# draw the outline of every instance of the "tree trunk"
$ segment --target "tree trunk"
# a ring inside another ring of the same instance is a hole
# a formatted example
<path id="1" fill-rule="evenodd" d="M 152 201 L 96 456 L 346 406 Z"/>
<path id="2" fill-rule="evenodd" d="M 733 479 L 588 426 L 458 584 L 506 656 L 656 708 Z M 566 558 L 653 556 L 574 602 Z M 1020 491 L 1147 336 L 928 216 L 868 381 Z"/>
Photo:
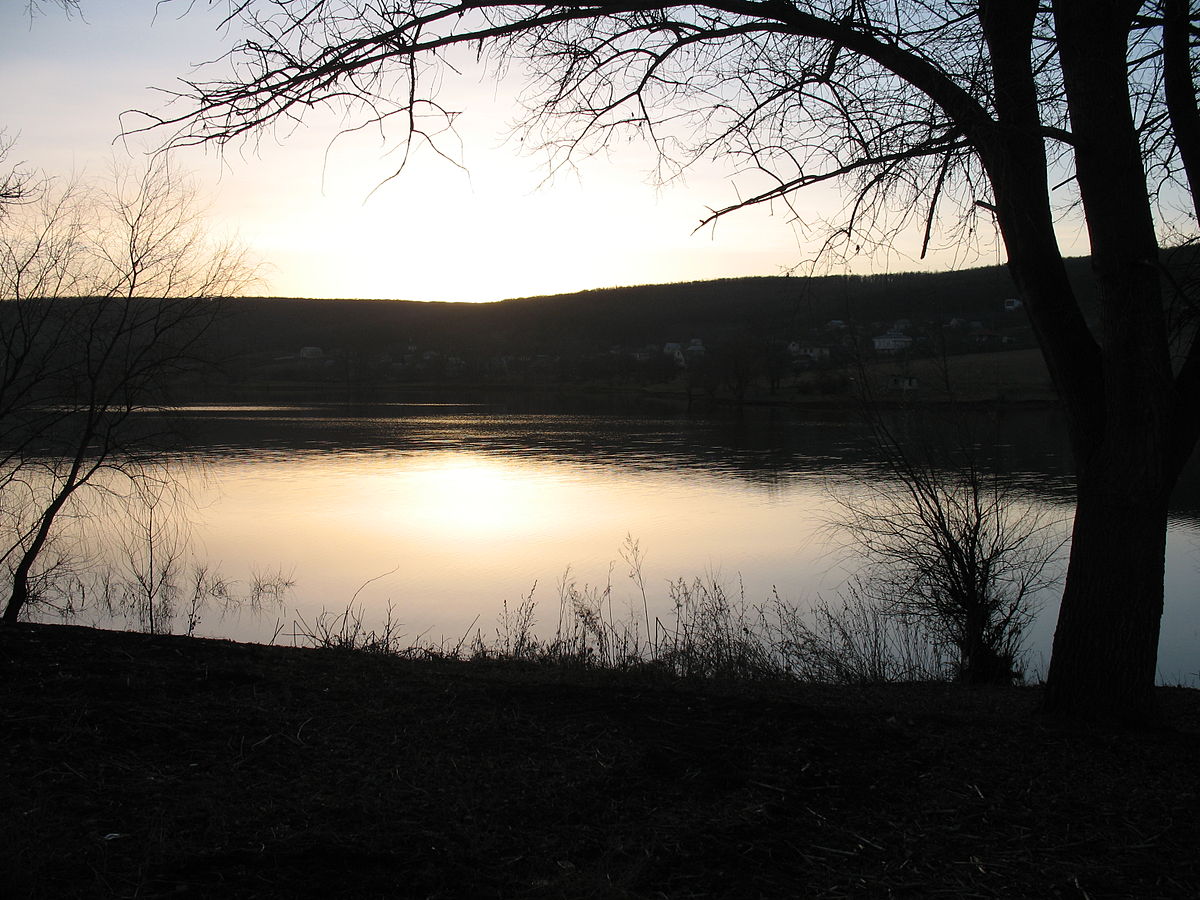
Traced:
<path id="1" fill-rule="evenodd" d="M 25 549 L 13 574 L 11 594 L 0 622 L 9 624 L 17 622 L 23 609 L 30 598 L 29 585 L 29 575 L 48 540 L 56 517 L 73 493 L 90 475 L 80 479 L 80 473 L 83 467 L 84 456 L 95 430 L 90 423 L 84 431 L 78 446 L 68 474 L 50 503 L 40 516 L 38 527 L 29 546 Z"/>
<path id="2" fill-rule="evenodd" d="M 1069 569 L 1055 636 L 1044 701 L 1046 712 L 1076 717 L 1113 720 L 1134 724 L 1149 721 L 1154 715 L 1153 693 L 1163 600 L 1163 584 L 1167 518 L 1166 493 L 1152 490 L 1115 493 L 1094 477 L 1080 485 Z"/>
<path id="3" fill-rule="evenodd" d="M 22 573 L 19 568 L 14 574 L 11 593 L 2 618 L 0 622 L 4 624 L 13 624 L 19 621 L 20 613 L 27 603 L 29 594 L 28 585 L 28 570 Z"/>
<path id="4" fill-rule="evenodd" d="M 12 587 L 9 599 L 4 612 L 2 621 L 7 625 L 17 622 L 30 597 L 29 584 L 30 572 L 45 542 L 44 535 L 49 532 L 42 524 L 32 546 L 25 551 L 12 575 Z"/>
<path id="5" fill-rule="evenodd" d="M 37 530 L 30 545 L 26 548 L 12 576 L 12 590 L 2 620 L 6 625 L 17 622 L 30 597 L 29 586 L 29 577 L 33 567 L 48 539 L 54 519 L 73 489 L 73 487 L 60 493 L 43 513 Z"/>
<path id="6" fill-rule="evenodd" d="M 1168 498 L 1177 475 L 1169 453 L 1174 394 L 1158 259 L 1158 247 L 1137 132 L 1130 107 L 1126 56 L 1130 20 L 1138 5 L 1124 0 L 1062 0 L 1054 8 L 1065 91 L 1075 143 L 1075 174 L 1088 225 L 1098 296 L 1103 401 L 1091 440 L 1081 433 L 1073 437 L 1078 489 L 1072 552 L 1048 677 L 1045 707 L 1049 711 L 1083 717 L 1143 721 L 1153 716 L 1153 690 L 1161 619 Z"/>

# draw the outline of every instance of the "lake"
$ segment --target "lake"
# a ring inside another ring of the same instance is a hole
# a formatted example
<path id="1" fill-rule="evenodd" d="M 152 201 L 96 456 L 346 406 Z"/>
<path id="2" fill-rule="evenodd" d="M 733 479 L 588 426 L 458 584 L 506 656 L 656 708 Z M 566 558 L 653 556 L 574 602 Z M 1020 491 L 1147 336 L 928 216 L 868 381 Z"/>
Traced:
<path id="1" fill-rule="evenodd" d="M 836 597 L 856 563 L 839 551 L 829 523 L 838 514 L 833 495 L 853 497 L 882 476 L 874 441 L 852 415 L 763 408 L 694 414 L 672 408 L 527 396 L 480 396 L 453 403 L 431 397 L 362 407 L 340 403 L 186 407 L 172 414 L 196 454 L 185 466 L 193 502 L 193 554 L 232 578 L 246 580 L 251 572 L 282 572 L 295 582 L 285 610 L 256 617 L 206 611 L 197 633 L 247 640 L 287 640 L 298 624 L 355 601 L 369 625 L 383 621 L 389 606 L 407 634 L 453 643 L 470 630 L 493 635 L 503 603 L 515 604 L 533 591 L 538 622 L 552 630 L 557 621 L 560 583 L 611 587 L 615 606 L 641 610 L 641 596 L 620 553 L 630 539 L 639 543 L 652 614 L 669 609 L 668 583 L 678 578 L 710 577 L 753 604 L 777 595 L 798 606 Z M 1065 519 L 1071 512 L 1069 459 L 1060 416 L 1051 409 L 980 415 L 975 425 L 988 461 L 1015 475 L 1021 501 Z M 1200 479 L 1194 459 L 1172 507 L 1160 678 L 1195 685 L 1200 665 Z M 1028 642 L 1032 670 L 1045 669 L 1056 608 L 1050 594 Z"/>

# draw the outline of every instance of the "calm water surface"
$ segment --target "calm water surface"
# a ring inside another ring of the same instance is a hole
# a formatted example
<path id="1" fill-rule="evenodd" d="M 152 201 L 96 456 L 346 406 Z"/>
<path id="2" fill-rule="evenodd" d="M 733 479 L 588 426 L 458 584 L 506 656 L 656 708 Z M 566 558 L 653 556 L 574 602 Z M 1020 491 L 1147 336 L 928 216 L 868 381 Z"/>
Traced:
<path id="1" fill-rule="evenodd" d="M 830 545 L 831 492 L 853 493 L 880 475 L 870 439 L 851 419 L 761 409 L 707 416 L 650 410 L 564 409 L 526 398 L 507 402 L 393 404 L 369 407 L 321 406 L 192 407 L 176 414 L 200 460 L 190 466 L 196 505 L 195 552 L 233 578 L 280 569 L 296 581 L 286 612 L 257 619 L 209 616 L 199 630 L 207 634 L 263 641 L 301 617 L 311 622 L 323 609 L 341 610 L 356 596 L 368 618 L 382 619 L 389 604 L 409 635 L 454 641 L 472 626 L 492 633 L 503 600 L 513 604 L 533 590 L 540 622 L 551 627 L 557 622 L 558 584 L 565 578 L 592 585 L 612 584 L 617 607 L 642 604 L 619 552 L 628 535 L 640 542 L 651 603 L 666 611 L 668 581 L 710 575 L 754 603 L 772 594 L 798 604 L 835 596 L 855 564 Z M 1200 664 L 1200 479 L 1193 465 L 1173 507 L 1161 665 L 1164 681 L 1196 683 Z M 1021 479 L 1024 501 L 1069 517 L 1071 506 L 1065 439 L 1055 413 L 1042 411 L 980 420 L 988 456 Z M 1029 641 L 1034 668 L 1048 659 L 1055 604 L 1051 595 Z"/>

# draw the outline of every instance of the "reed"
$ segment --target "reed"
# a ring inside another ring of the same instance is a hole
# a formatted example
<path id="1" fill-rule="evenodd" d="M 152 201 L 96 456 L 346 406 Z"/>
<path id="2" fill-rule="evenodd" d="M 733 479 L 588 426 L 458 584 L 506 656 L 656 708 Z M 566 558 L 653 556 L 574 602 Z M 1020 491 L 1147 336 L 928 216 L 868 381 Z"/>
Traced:
<path id="1" fill-rule="evenodd" d="M 514 604 L 503 600 L 493 629 L 476 628 L 453 644 L 406 635 L 390 602 L 382 623 L 371 627 L 357 594 L 343 609 L 323 612 L 310 623 L 299 616 L 290 636 L 296 642 L 313 647 L 417 658 L 516 662 L 571 670 L 596 669 L 688 680 L 743 681 L 788 681 L 836 684 L 864 684 L 945 680 L 953 675 L 953 666 L 922 619 L 899 615 L 867 593 L 850 590 L 836 605 L 822 598 L 809 608 L 783 600 L 775 590 L 765 602 L 749 602 L 740 578 L 732 588 L 715 573 L 667 582 L 665 598 L 649 598 L 638 552 L 623 554 L 640 601 L 623 605 L 614 601 L 613 566 L 603 584 L 582 583 L 568 566 L 557 584 L 557 615 L 552 632 L 539 627 L 537 583 Z M 651 607 L 667 609 L 665 614 L 651 617 Z"/>

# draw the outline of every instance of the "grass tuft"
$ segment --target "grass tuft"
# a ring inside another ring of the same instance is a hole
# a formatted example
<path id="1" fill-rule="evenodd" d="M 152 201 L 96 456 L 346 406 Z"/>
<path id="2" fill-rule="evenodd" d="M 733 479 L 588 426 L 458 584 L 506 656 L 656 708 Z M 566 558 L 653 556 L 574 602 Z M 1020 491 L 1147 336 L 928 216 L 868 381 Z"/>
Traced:
<path id="1" fill-rule="evenodd" d="M 667 615 L 652 618 L 640 564 L 632 566 L 630 578 L 639 589 L 641 604 L 618 610 L 611 575 L 603 586 L 580 583 L 569 567 L 557 584 L 557 619 L 552 634 L 539 630 L 535 584 L 515 605 L 504 601 L 491 634 L 478 629 L 452 646 L 406 635 L 390 602 L 383 623 L 370 628 L 357 596 L 340 612 L 323 611 L 311 624 L 299 616 L 290 638 L 305 646 L 416 658 L 518 662 L 569 670 L 598 669 L 688 680 L 800 682 L 855 685 L 944 680 L 954 669 L 920 619 L 896 615 L 894 610 L 861 594 L 852 594 L 836 607 L 821 599 L 809 610 L 783 601 L 775 591 L 766 603 L 749 603 L 740 580 L 733 592 L 714 574 L 667 583 Z"/>

